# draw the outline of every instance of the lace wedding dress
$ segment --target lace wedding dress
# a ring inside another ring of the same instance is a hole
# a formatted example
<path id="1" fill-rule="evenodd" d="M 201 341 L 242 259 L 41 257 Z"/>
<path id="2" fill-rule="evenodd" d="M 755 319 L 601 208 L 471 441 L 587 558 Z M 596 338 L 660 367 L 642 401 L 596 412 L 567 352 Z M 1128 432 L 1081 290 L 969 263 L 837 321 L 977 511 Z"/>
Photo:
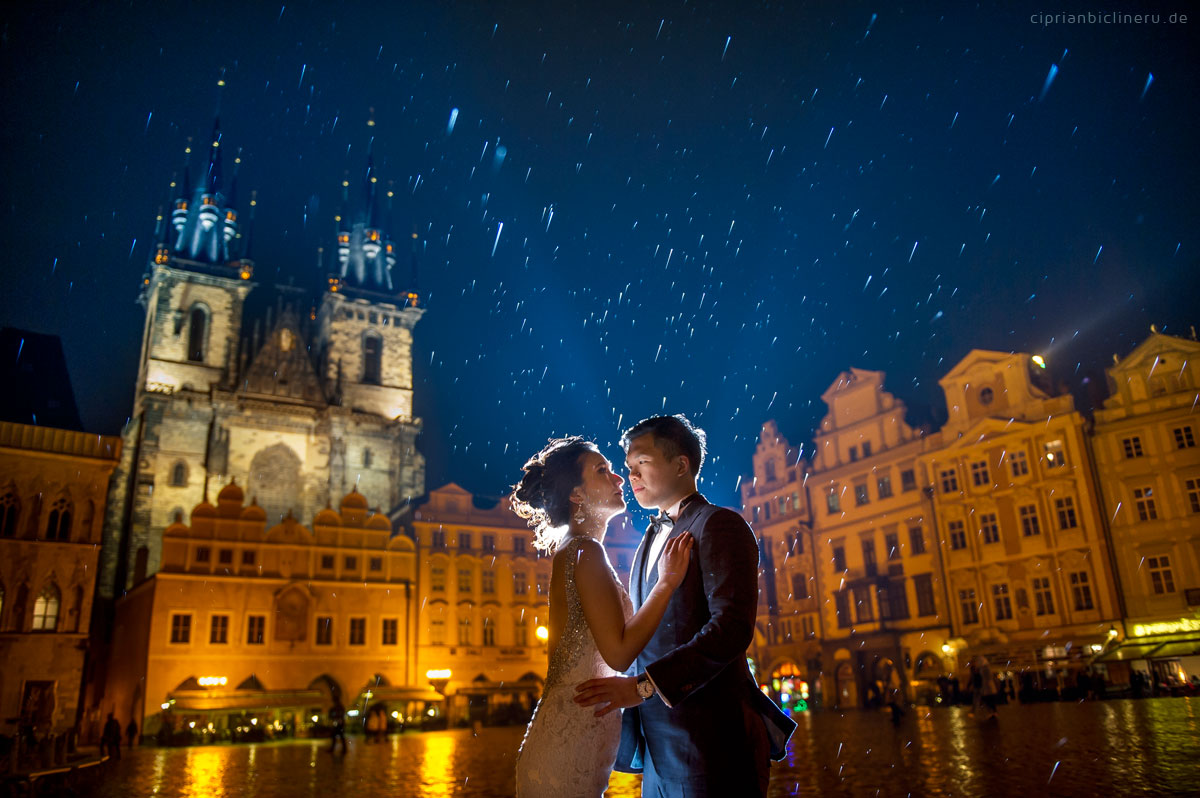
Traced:
<path id="1" fill-rule="evenodd" d="M 617 711 L 598 718 L 594 716 L 595 706 L 583 707 L 573 701 L 576 686 L 590 679 L 621 675 L 606 664 L 601 656 L 585 619 L 573 576 L 581 538 L 571 538 L 564 544 L 564 571 L 567 615 L 563 633 L 550 659 L 543 695 L 534 713 L 517 757 L 516 788 L 518 798 L 600 798 L 605 792 L 618 749 L 621 727 L 621 712 Z M 626 621 L 633 615 L 632 603 L 623 587 L 621 594 Z"/>

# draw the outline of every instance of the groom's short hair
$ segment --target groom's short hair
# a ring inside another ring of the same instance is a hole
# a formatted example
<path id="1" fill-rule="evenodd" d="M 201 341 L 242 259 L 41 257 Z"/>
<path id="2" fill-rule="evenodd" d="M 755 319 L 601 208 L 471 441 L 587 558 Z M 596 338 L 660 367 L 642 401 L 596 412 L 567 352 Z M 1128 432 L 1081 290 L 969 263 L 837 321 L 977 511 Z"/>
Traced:
<path id="1" fill-rule="evenodd" d="M 681 414 L 669 416 L 657 416 L 644 419 L 623 433 L 620 442 L 621 448 L 627 452 L 632 441 L 644 435 L 652 435 L 656 446 L 668 460 L 681 456 L 686 456 L 693 477 L 698 477 L 706 454 L 706 433 Z"/>

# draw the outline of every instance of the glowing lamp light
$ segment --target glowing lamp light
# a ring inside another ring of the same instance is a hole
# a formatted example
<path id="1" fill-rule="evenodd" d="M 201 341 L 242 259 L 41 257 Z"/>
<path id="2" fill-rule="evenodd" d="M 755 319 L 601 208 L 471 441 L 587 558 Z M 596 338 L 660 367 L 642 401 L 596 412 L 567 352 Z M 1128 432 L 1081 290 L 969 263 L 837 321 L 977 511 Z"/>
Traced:
<path id="1" fill-rule="evenodd" d="M 1045 361 L 1043 357 L 1039 355 L 1036 355 L 1031 358 L 1032 362 L 1036 365 L 1041 369 L 1045 369 L 1046 365 Z"/>
<path id="2" fill-rule="evenodd" d="M 312 714 L 311 719 L 313 723 L 317 723 L 319 719 L 318 715 L 313 715 Z"/>
<path id="3" fill-rule="evenodd" d="M 207 676 L 205 677 L 200 677 L 197 681 L 200 686 L 204 687 L 225 686 L 227 683 L 227 677 L 222 676 L 218 677 L 214 676 Z"/>
<path id="4" fill-rule="evenodd" d="M 429 680 L 444 679 L 450 679 L 452 673 L 450 669 L 432 669 L 427 671 L 426 676 Z"/>
<path id="5" fill-rule="evenodd" d="M 952 653 L 952 647 L 948 644 L 943 644 L 941 648 L 942 652 L 948 655 Z"/>
<path id="6" fill-rule="evenodd" d="M 1110 627 L 1107 633 L 1109 638 L 1114 638 L 1118 636 L 1119 632 L 1115 627 L 1111 626 Z"/>
<path id="7" fill-rule="evenodd" d="M 195 721 L 191 721 L 190 723 L 189 721 L 189 728 L 194 729 L 196 725 Z"/>
<path id="8" fill-rule="evenodd" d="M 347 715 L 351 717 L 356 717 L 359 715 L 359 711 L 357 710 L 358 709 L 348 710 Z"/>
<path id="9" fill-rule="evenodd" d="M 398 711 L 394 711 L 391 713 L 391 717 L 398 720 L 400 716 L 400 714 Z"/>
<path id="10" fill-rule="evenodd" d="M 167 710 L 171 707 L 170 706 L 169 702 L 165 702 L 160 705 L 160 706 L 162 710 Z"/>

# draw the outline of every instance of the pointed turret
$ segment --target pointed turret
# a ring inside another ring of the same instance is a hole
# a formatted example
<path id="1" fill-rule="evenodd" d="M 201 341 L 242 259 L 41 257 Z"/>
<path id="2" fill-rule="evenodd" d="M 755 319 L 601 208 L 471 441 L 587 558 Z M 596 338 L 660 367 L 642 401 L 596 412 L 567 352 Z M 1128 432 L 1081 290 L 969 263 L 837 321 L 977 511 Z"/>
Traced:
<path id="1" fill-rule="evenodd" d="M 351 222 L 349 203 L 349 180 L 344 178 L 342 186 L 342 208 L 337 217 L 338 273 L 330 276 L 330 291 L 366 292 L 378 295 L 394 296 L 397 288 L 393 281 L 392 270 L 396 264 L 397 249 L 388 229 L 384 226 L 379 204 L 378 178 L 374 153 L 374 137 L 368 140 L 366 160 L 361 193 L 361 206 L 354 210 Z M 388 190 L 389 222 L 392 192 Z M 374 127 L 373 115 L 368 122 L 368 127 Z"/>

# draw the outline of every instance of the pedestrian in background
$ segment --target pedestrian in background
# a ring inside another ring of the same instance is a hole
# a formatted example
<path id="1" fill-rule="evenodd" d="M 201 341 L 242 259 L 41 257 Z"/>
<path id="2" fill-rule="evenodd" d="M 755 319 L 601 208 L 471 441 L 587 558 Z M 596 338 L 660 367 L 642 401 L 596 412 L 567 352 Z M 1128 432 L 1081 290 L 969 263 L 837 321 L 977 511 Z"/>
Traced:
<path id="1" fill-rule="evenodd" d="M 342 748 L 342 753 L 345 754 L 347 750 L 347 745 L 345 733 L 345 709 L 340 700 L 340 697 L 336 696 L 333 699 L 333 704 L 328 713 L 328 717 L 332 727 L 331 734 L 331 744 L 328 750 L 331 754 L 335 752 L 338 740 L 340 739 Z"/>
<path id="2" fill-rule="evenodd" d="M 998 718 L 997 709 L 999 694 L 994 674 L 986 657 L 981 655 L 977 659 L 976 664 L 981 702 L 987 709 L 986 721 Z"/>
<path id="3" fill-rule="evenodd" d="M 138 732 L 138 726 L 135 720 L 131 719 L 125 730 L 127 741 L 127 748 L 132 749 L 136 743 Z"/>
<path id="4" fill-rule="evenodd" d="M 101 756 L 105 755 L 106 751 L 111 758 L 119 760 L 120 756 L 121 726 L 119 722 L 115 717 L 114 713 L 110 712 L 102 731 L 100 750 Z"/>

